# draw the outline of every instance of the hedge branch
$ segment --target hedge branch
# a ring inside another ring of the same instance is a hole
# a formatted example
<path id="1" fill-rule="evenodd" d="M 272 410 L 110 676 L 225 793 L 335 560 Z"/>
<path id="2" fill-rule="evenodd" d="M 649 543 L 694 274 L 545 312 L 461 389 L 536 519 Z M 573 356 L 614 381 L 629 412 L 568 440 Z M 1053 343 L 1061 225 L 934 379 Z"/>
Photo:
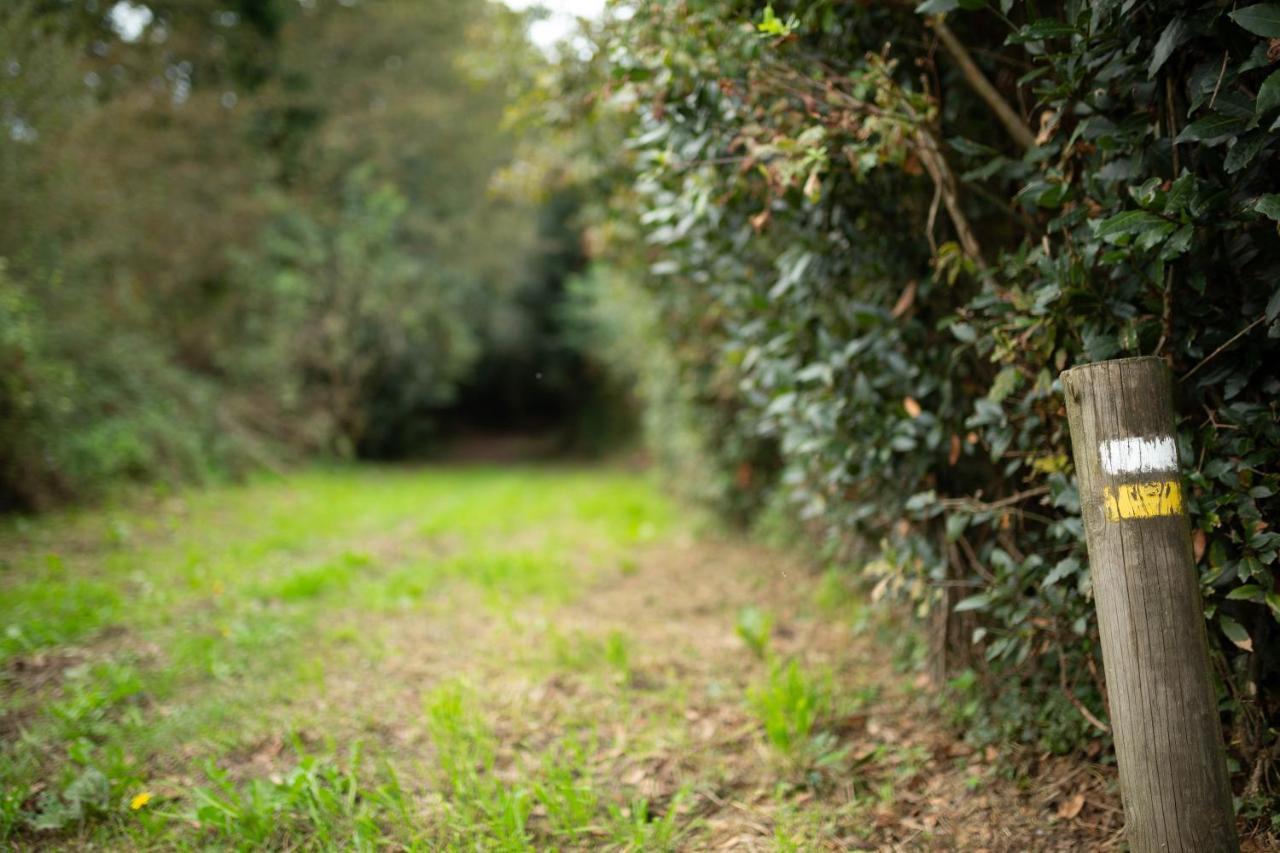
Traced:
<path id="1" fill-rule="evenodd" d="M 963 252 L 971 259 L 984 276 L 988 275 L 988 268 L 974 231 L 960 205 L 958 183 L 937 142 L 931 131 L 922 126 L 915 133 L 916 153 L 935 185 L 935 191 L 941 195 Z M 929 237 L 932 243 L 932 233 Z"/>
<path id="2" fill-rule="evenodd" d="M 1034 134 L 1004 99 L 976 64 L 969 51 L 950 29 L 941 15 L 927 19 L 927 24 L 934 30 L 947 51 L 957 64 L 967 83 L 992 110 L 1016 142 L 1024 149 L 1031 150 L 1037 147 Z"/>

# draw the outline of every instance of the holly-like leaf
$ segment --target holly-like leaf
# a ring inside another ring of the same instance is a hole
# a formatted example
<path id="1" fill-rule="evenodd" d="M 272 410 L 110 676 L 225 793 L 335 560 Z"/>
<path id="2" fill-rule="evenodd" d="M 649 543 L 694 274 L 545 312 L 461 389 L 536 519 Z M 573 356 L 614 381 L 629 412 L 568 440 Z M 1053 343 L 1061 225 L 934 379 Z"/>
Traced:
<path id="1" fill-rule="evenodd" d="M 931 15 L 944 14 L 954 10 L 960 6 L 959 0 L 926 0 L 920 4 L 914 9 L 918 14 L 927 15 Z"/>
<path id="2" fill-rule="evenodd" d="M 1154 78 L 1160 69 L 1176 49 L 1189 38 L 1192 33 L 1191 28 L 1182 17 L 1176 17 L 1167 25 L 1157 42 L 1148 69 L 1148 78 Z"/>
<path id="3" fill-rule="evenodd" d="M 1276 221 L 1280 221 L 1280 194 L 1267 194 L 1258 198 L 1253 205 L 1254 210 L 1271 219 Z"/>
<path id="4" fill-rule="evenodd" d="M 968 597 L 958 602 L 954 608 L 954 612 L 959 612 L 983 609 L 991 605 L 990 595 L 985 594 L 980 594 Z"/>
<path id="5" fill-rule="evenodd" d="M 1231 590 L 1225 597 L 1229 600 L 1237 600 L 1262 601 L 1265 596 L 1265 592 L 1261 587 L 1256 584 L 1245 584 Z"/>
<path id="6" fill-rule="evenodd" d="M 1125 243 L 1132 235 L 1142 235 L 1151 232 L 1166 232 L 1172 230 L 1173 224 L 1152 213 L 1142 210 L 1130 210 L 1119 213 L 1100 222 L 1096 227 L 1096 236 L 1104 241 L 1114 243 Z"/>
<path id="7" fill-rule="evenodd" d="M 1253 652 L 1252 641 L 1244 627 L 1231 617 L 1224 614 L 1219 614 L 1218 619 L 1219 624 L 1227 638 L 1239 648 L 1247 652 Z"/>
<path id="8" fill-rule="evenodd" d="M 1272 295 L 1267 304 L 1265 310 L 1266 321 L 1269 323 L 1275 320 L 1277 316 L 1280 316 L 1280 289 L 1277 289 Z"/>
<path id="9" fill-rule="evenodd" d="M 1194 142 L 1199 141 L 1212 145 L 1244 130 L 1249 124 L 1249 120 L 1241 117 L 1229 116 L 1215 113 L 1192 122 L 1183 129 L 1176 139 L 1176 143 Z"/>
<path id="10" fill-rule="evenodd" d="M 1009 38 L 1010 43 L 1022 43 L 1052 38 L 1072 36 L 1078 32 L 1076 28 L 1058 19 L 1051 18 L 1037 20 L 1026 26 L 1019 32 Z"/>
<path id="11" fill-rule="evenodd" d="M 1260 131 L 1254 131 L 1249 135 L 1239 138 L 1229 151 L 1224 161 L 1224 169 L 1229 174 L 1234 174 L 1248 166 L 1271 139 L 1271 133 Z"/>
<path id="12" fill-rule="evenodd" d="M 1280 38 L 1280 4 L 1264 3 L 1250 6 L 1232 12 L 1228 15 L 1235 23 L 1252 33 L 1267 38 Z"/>
<path id="13" fill-rule="evenodd" d="M 1255 114 L 1261 117 L 1280 106 L 1280 71 L 1275 71 L 1262 83 L 1255 102 Z"/>

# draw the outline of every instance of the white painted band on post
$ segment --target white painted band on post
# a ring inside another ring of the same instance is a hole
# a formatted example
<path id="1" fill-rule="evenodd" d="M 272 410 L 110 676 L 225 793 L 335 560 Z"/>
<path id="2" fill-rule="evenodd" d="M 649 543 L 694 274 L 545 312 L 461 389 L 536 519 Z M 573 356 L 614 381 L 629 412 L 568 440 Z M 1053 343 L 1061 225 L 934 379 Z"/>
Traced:
<path id="1" fill-rule="evenodd" d="M 1177 456 L 1176 445 L 1172 436 L 1151 438 L 1130 437 L 1105 441 L 1100 446 L 1101 465 L 1106 472 L 1113 475 L 1138 472 L 1177 471 Z"/>

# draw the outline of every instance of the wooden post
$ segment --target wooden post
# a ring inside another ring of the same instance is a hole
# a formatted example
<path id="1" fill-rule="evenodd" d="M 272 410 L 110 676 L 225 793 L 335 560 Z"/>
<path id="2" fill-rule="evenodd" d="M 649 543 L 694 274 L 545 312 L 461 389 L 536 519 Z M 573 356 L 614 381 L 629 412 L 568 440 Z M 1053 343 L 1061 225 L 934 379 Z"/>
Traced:
<path id="1" fill-rule="evenodd" d="M 1181 851 L 1192 853 L 1238 850 L 1231 794 L 1209 660 L 1205 623 L 1177 457 L 1171 383 L 1167 365 L 1156 357 L 1140 357 L 1108 361 L 1074 368 L 1062 374 L 1098 619 L 1129 844 L 1134 852 Z"/>

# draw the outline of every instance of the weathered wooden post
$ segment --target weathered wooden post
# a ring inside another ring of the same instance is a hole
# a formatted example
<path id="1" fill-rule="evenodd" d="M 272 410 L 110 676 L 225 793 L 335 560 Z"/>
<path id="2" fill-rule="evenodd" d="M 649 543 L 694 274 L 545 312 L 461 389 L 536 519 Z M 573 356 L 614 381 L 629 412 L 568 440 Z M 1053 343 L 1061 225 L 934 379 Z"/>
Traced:
<path id="1" fill-rule="evenodd" d="M 1186 851 L 1192 853 L 1239 850 L 1220 724 L 1213 688 L 1203 612 L 1177 460 L 1171 383 L 1167 365 L 1158 358 L 1141 356 L 1075 367 L 1062 374 L 1098 619 L 1129 844 L 1133 851 Z"/>

